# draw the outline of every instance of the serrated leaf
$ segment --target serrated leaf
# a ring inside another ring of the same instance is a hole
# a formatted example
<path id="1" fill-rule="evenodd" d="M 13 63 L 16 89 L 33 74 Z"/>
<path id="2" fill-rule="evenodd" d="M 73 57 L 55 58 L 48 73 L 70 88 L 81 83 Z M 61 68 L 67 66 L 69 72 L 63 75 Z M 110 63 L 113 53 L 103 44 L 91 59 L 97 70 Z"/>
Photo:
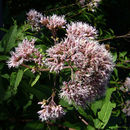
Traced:
<path id="1" fill-rule="evenodd" d="M 103 101 L 101 100 L 97 100 L 99 101 L 95 101 L 95 102 L 91 104 L 91 108 L 93 111 L 95 115 L 96 115 L 96 114 L 99 108 L 100 109 L 101 109 L 103 104 Z"/>
<path id="2" fill-rule="evenodd" d="M 32 82 L 31 87 L 32 87 L 36 84 L 40 77 L 40 75 L 37 75 L 34 81 Z"/>
<path id="3" fill-rule="evenodd" d="M 4 36 L 1 42 L 3 49 L 4 47 L 4 52 L 6 53 L 10 51 L 15 45 L 15 43 L 17 35 L 17 25 L 16 24 L 12 26 L 9 30 Z"/>
<path id="4" fill-rule="evenodd" d="M 111 96 L 114 91 L 116 91 L 116 88 L 108 88 L 106 94 L 105 101 L 110 101 Z"/>
<path id="5" fill-rule="evenodd" d="M 113 61 L 114 63 L 117 59 L 117 52 L 113 53 Z"/>
<path id="6" fill-rule="evenodd" d="M 15 83 L 14 87 L 17 88 L 19 85 L 22 79 L 24 71 L 23 73 L 23 70 L 19 70 L 17 74 Z"/>
<path id="7" fill-rule="evenodd" d="M 103 123 L 102 124 L 102 128 L 101 126 L 102 130 L 106 125 L 108 122 L 111 115 L 112 109 L 116 107 L 116 104 L 114 103 L 109 102 L 111 101 L 106 101 L 102 108 L 100 112 L 98 112 L 98 117 Z"/>
<path id="8" fill-rule="evenodd" d="M 101 103 L 104 103 L 102 106 L 101 110 L 98 112 L 98 119 L 94 119 L 93 122 L 94 120 L 94 124 L 96 128 L 101 129 L 102 128 L 103 129 L 106 125 L 108 122 L 111 115 L 112 109 L 115 108 L 116 104 L 115 103 L 111 103 L 110 100 L 112 93 L 117 89 L 115 88 L 108 88 L 106 94 L 106 96 L 103 102 Z"/>

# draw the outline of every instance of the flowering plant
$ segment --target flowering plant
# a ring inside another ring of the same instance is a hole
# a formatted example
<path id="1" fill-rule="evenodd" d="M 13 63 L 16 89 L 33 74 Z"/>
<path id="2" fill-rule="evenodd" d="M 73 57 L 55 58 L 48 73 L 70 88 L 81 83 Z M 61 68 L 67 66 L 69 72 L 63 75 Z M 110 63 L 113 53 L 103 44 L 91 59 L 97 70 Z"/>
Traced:
<path id="1" fill-rule="evenodd" d="M 45 26 L 51 31 L 53 40 L 54 40 L 54 45 L 50 48 L 46 50 L 46 53 L 43 53 L 38 50 L 39 49 L 34 47 L 35 39 L 30 40 L 25 39 L 15 48 L 15 52 L 11 52 L 11 57 L 7 63 L 10 69 L 12 67 L 17 67 L 21 65 L 26 67 L 25 63 L 30 62 L 35 64 L 32 68 L 28 65 L 32 72 L 34 73 L 38 70 L 40 72 L 47 68 L 51 72 L 55 71 L 58 74 L 62 70 L 66 68 L 71 68 L 71 77 L 69 82 L 65 81 L 59 93 L 59 97 L 64 99 L 70 104 L 74 103 L 75 104 L 83 107 L 84 108 L 86 107 L 86 103 L 94 100 L 95 98 L 100 97 L 105 94 L 105 88 L 108 82 L 110 75 L 113 70 L 114 65 L 111 54 L 106 50 L 104 45 L 100 45 L 96 39 L 97 35 L 96 29 L 89 25 L 85 23 L 79 22 L 73 22 L 69 24 L 65 24 L 67 23 L 63 16 L 59 16 L 55 15 L 47 17 L 44 16 L 40 13 L 34 10 L 30 10 L 27 14 L 27 18 L 29 23 L 32 27 L 32 29 L 36 29 L 37 32 L 42 26 Z M 51 95 L 52 100 L 46 105 L 44 101 L 39 103 L 42 104 L 41 108 L 45 108 L 38 112 L 42 121 L 52 119 L 58 118 L 64 115 L 65 113 L 62 107 L 58 105 L 58 107 L 54 101 L 54 93 L 52 97 Z M 59 28 L 64 28 L 66 31 L 65 37 L 61 41 L 57 40 L 57 36 L 56 35 Z"/>
<path id="2" fill-rule="evenodd" d="M 114 39 L 125 38 L 129 37 L 129 33 L 122 36 L 115 36 L 113 31 L 108 32 L 102 29 L 97 26 L 98 21 L 94 22 L 89 19 L 93 17 L 94 13 L 98 13 L 97 7 L 100 6 L 100 1 L 96 0 L 79 0 L 76 4 L 80 9 L 79 14 L 84 15 L 88 21 L 82 19 L 80 20 L 69 18 L 68 14 L 62 15 L 57 15 L 60 13 L 54 13 L 51 15 L 44 14 L 32 9 L 27 14 L 26 22 L 20 27 L 15 23 L 4 37 L 0 45 L 0 54 L 2 51 L 2 56 L 0 56 L 0 61 L 6 61 L 0 65 L 0 71 L 3 66 L 0 78 L 0 83 L 4 83 L 9 86 L 6 88 L 2 87 L 2 98 L 1 102 L 3 107 L 5 102 L 7 102 L 7 107 L 10 106 L 16 109 L 16 113 L 13 109 L 14 119 L 11 114 L 6 120 L 10 122 L 21 122 L 26 124 L 21 128 L 26 129 L 33 129 L 35 124 L 39 125 L 39 129 L 58 129 L 86 129 L 90 130 L 95 129 L 113 129 L 120 127 L 120 123 L 113 125 L 111 120 L 117 119 L 119 114 L 129 116 L 129 75 L 123 77 L 125 78 L 120 81 L 118 73 L 122 72 L 121 69 L 129 69 L 129 60 L 127 57 L 127 52 L 122 52 L 116 53 L 114 45 L 110 46 L 110 43 L 105 41 L 110 41 Z M 8 70 L 8 74 L 4 74 L 4 70 Z M 123 121 L 127 124 L 127 119 Z M 88 11 L 90 15 L 86 16 Z M 7 113 L 5 110 L 3 113 Z M 8 38 L 8 40 L 4 40 Z M 128 74 L 128 72 L 124 73 Z"/>

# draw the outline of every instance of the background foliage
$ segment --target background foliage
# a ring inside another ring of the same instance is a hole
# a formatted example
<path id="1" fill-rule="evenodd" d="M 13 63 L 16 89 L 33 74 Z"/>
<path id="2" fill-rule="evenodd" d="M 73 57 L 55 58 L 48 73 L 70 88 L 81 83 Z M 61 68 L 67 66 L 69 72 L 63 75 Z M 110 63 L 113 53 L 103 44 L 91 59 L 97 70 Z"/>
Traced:
<path id="1" fill-rule="evenodd" d="M 64 1 L 56 0 L 50 0 L 46 1 L 40 0 L 27 0 L 9 0 L 7 1 L 3 1 L 3 20 L 4 28 L 0 28 L 5 33 L 3 37 L 0 42 L 0 123 L 0 129 L 4 130 L 7 129 L 11 130 L 14 129 L 36 130 L 47 129 L 55 130 L 60 129 L 66 129 L 73 128 L 77 130 L 81 130 L 106 129 L 129 129 L 130 126 L 128 120 L 128 116 L 121 111 L 125 105 L 125 101 L 129 100 L 129 92 L 122 91 L 120 88 L 125 80 L 125 78 L 130 76 L 129 69 L 130 69 L 129 60 L 129 35 L 126 35 L 130 30 L 130 19 L 129 0 L 121 1 L 123 0 L 103 0 L 98 9 L 94 12 L 88 11 L 85 7 L 81 7 L 77 0 L 62 0 Z M 47 99 L 51 94 L 53 86 L 56 84 L 57 88 L 61 85 L 65 78 L 69 75 L 69 71 L 65 70 L 63 74 L 57 77 L 55 73 L 44 72 L 39 75 L 39 73 L 34 74 L 28 69 L 21 67 L 18 69 L 8 69 L 6 62 L 10 56 L 9 52 L 21 41 L 26 37 L 30 38 L 35 37 L 37 38 L 37 46 L 45 50 L 53 44 L 48 31 L 44 30 L 38 35 L 34 32 L 32 32 L 30 26 L 26 22 L 26 13 L 33 8 L 43 13 L 43 14 L 50 15 L 54 13 L 61 15 L 61 14 L 66 15 L 66 19 L 69 21 L 83 21 L 89 23 L 97 28 L 99 32 L 99 36 L 98 38 L 102 43 L 106 44 L 107 49 L 110 50 L 114 58 L 112 59 L 116 62 L 116 67 L 113 72 L 110 81 L 108 85 L 106 94 L 103 98 L 96 101 L 91 104 L 88 104 L 88 107 L 84 110 L 80 107 L 69 105 L 65 101 L 56 99 L 68 112 L 65 117 L 60 120 L 45 123 L 39 121 L 37 111 L 40 111 L 40 106 L 36 104 L 43 99 Z M 124 35 L 122 38 L 116 36 Z M 107 40 L 100 40 L 105 39 Z"/>

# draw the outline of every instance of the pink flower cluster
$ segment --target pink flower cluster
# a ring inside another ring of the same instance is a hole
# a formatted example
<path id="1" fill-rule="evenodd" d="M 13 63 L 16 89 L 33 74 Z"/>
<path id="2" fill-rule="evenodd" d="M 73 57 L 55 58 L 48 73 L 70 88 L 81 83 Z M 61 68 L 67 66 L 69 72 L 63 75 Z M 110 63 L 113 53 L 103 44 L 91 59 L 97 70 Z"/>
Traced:
<path id="1" fill-rule="evenodd" d="M 41 108 L 44 108 L 42 110 L 38 111 L 39 117 L 42 121 L 55 120 L 57 118 L 61 118 L 64 114 L 65 116 L 65 113 L 62 107 L 60 106 L 62 105 L 56 105 L 56 104 L 52 99 L 48 105 L 46 105 L 42 102 L 37 103 L 42 105 Z"/>
<path id="2" fill-rule="evenodd" d="M 92 0 L 86 5 L 88 6 L 88 10 L 95 11 L 95 8 L 97 8 L 101 0 Z"/>
<path id="3" fill-rule="evenodd" d="M 85 107 L 87 102 L 93 101 L 94 99 L 104 95 L 105 90 L 105 86 L 107 85 L 111 72 L 113 71 L 114 65 L 111 54 L 106 50 L 104 45 L 101 45 L 95 40 L 97 36 L 97 30 L 93 27 L 85 23 L 81 22 L 73 22 L 65 26 L 66 22 L 63 16 L 59 16 L 55 15 L 44 17 L 41 14 L 34 10 L 31 10 L 28 14 L 28 20 L 33 28 L 39 29 L 41 25 L 43 25 L 50 29 L 54 38 L 56 38 L 56 32 L 58 28 L 66 28 L 66 36 L 60 43 L 54 42 L 57 43 L 46 51 L 46 57 L 43 61 L 43 56 L 34 45 L 35 41 L 34 38 L 30 41 L 26 39 L 15 48 L 15 52 L 11 52 L 11 57 L 8 62 L 8 67 L 17 67 L 24 62 L 31 61 L 36 63 L 36 65 L 41 66 L 45 65 L 50 68 L 50 72 L 54 71 L 58 73 L 61 70 L 65 68 L 71 68 L 72 75 L 70 81 L 64 82 L 60 92 L 60 98 L 67 100 L 69 104 L 76 103 L 74 104 L 79 105 Z M 43 102 L 39 102 L 42 106 L 41 105 L 42 110 L 38 111 L 39 117 L 42 121 L 45 121 L 62 117 L 65 113 L 63 109 L 60 105 L 56 105 L 53 99 L 47 104 Z"/>
<path id="4" fill-rule="evenodd" d="M 90 1 L 86 0 L 79 0 L 80 5 L 83 7 L 85 6 L 85 8 L 87 4 L 88 10 L 93 11 L 95 11 L 95 8 L 97 8 L 101 0 L 88 0 Z"/>
<path id="5" fill-rule="evenodd" d="M 19 43 L 18 47 L 15 48 L 15 52 L 11 52 L 11 57 L 7 62 L 9 68 L 13 67 L 17 67 L 23 63 L 25 60 L 25 62 L 30 61 L 32 61 L 36 63 L 37 65 L 42 66 L 43 66 L 43 59 L 42 61 L 43 55 L 37 50 L 39 49 L 35 48 L 34 43 L 35 43 L 35 39 L 30 40 L 30 41 L 26 39 L 25 39 L 21 42 L 23 43 Z"/>
<path id="6" fill-rule="evenodd" d="M 125 92 L 129 92 L 130 90 L 130 77 L 127 77 L 125 80 L 124 84 L 120 87 L 120 91 L 121 90 Z"/>
<path id="7" fill-rule="evenodd" d="M 127 100 L 124 105 L 124 107 L 122 111 L 128 116 L 130 116 L 130 100 Z"/>
<path id="8" fill-rule="evenodd" d="M 66 19 L 65 21 L 64 16 L 58 16 L 54 14 L 55 15 L 44 17 L 42 18 L 40 22 L 42 22 L 40 23 L 48 28 L 48 29 L 53 30 L 59 28 L 64 28 L 65 23 L 66 25 Z"/>
<path id="9" fill-rule="evenodd" d="M 35 10 L 33 9 L 34 10 L 30 10 L 27 14 L 27 19 L 30 24 L 31 25 L 33 30 L 36 29 L 37 31 L 40 30 L 40 21 L 43 17 L 43 15 Z"/>
<path id="10" fill-rule="evenodd" d="M 87 103 L 93 101 L 94 99 L 99 97 L 103 95 L 105 90 L 104 86 L 99 85 L 98 83 L 96 84 L 97 81 L 92 80 L 95 82 L 89 81 L 89 83 L 85 81 L 77 81 L 79 80 L 75 81 L 77 80 L 74 81 L 64 82 L 60 93 L 60 98 L 62 98 L 68 102 L 69 104 L 73 104 L 73 103 L 77 105 L 79 105 L 85 108 L 86 104 Z M 85 79 L 89 80 L 86 78 L 85 78 Z"/>
<path id="11" fill-rule="evenodd" d="M 97 30 L 93 27 L 85 23 L 81 22 L 72 22 L 72 23 L 67 25 L 67 30 L 66 28 L 67 34 L 67 36 L 72 37 L 78 38 L 76 37 L 81 38 L 86 38 L 84 39 L 88 38 L 93 39 L 97 36 Z"/>
<path id="12" fill-rule="evenodd" d="M 55 14 L 51 16 L 44 16 L 40 13 L 35 10 L 30 10 L 27 14 L 27 19 L 30 24 L 32 27 L 32 29 L 36 29 L 37 31 L 40 30 L 40 29 L 42 25 L 45 26 L 52 31 L 56 31 L 57 28 L 64 28 L 65 23 L 66 25 L 66 20 L 63 18 L 66 16 L 58 16 Z"/>
<path id="13" fill-rule="evenodd" d="M 66 100 L 70 103 L 74 102 L 75 104 L 84 106 L 86 102 L 87 101 L 91 101 L 93 100 L 100 95 L 104 95 L 105 90 L 105 86 L 106 86 L 109 79 L 110 75 L 113 70 L 114 65 L 111 54 L 106 50 L 104 45 L 100 45 L 96 40 L 94 40 L 97 33 L 97 31 L 92 27 L 84 23 L 79 22 L 77 23 L 73 23 L 69 25 L 67 25 L 67 35 L 66 33 L 67 38 L 66 38 L 60 43 L 55 45 L 51 48 L 47 50 L 48 57 L 46 59 L 45 63 L 50 69 L 50 71 L 54 71 L 58 72 L 67 66 L 70 66 L 70 68 L 76 68 L 76 70 L 74 73 L 74 77 L 69 82 L 65 82 L 61 90 L 60 97 L 65 99 Z"/>
<path id="14" fill-rule="evenodd" d="M 129 91 L 130 89 L 130 77 L 127 77 L 124 83 L 124 86 L 128 88 Z"/>
<path id="15" fill-rule="evenodd" d="M 67 83 L 64 84 L 61 90 L 60 97 L 65 99 L 66 100 L 70 103 L 73 101 L 75 104 L 84 106 L 86 102 L 94 100 L 97 97 L 104 95 L 105 89 L 105 85 L 106 87 L 109 78 L 114 66 L 111 55 L 108 52 L 103 45 L 99 45 L 99 44 L 93 41 L 89 42 L 88 43 L 79 45 L 78 49 L 77 50 L 77 54 L 76 52 L 72 55 L 70 57 L 70 61 L 73 62 L 73 63 L 78 70 L 74 73 L 74 78 L 72 82 L 72 80 Z"/>

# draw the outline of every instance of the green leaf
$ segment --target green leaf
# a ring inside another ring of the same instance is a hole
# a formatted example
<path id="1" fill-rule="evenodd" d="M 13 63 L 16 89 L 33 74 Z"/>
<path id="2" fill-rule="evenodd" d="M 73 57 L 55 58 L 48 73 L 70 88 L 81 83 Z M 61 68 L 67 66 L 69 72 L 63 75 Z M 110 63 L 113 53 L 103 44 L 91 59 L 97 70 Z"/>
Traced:
<path id="1" fill-rule="evenodd" d="M 81 115 L 87 118 L 88 118 L 88 115 L 87 114 L 82 107 L 78 106 L 76 106 L 76 108 Z"/>
<path id="2" fill-rule="evenodd" d="M 36 84 L 40 77 L 40 75 L 37 75 L 34 81 L 32 82 L 31 87 L 32 87 Z"/>
<path id="3" fill-rule="evenodd" d="M 45 45 L 36 45 L 36 48 L 39 48 L 43 50 L 43 51 L 47 49 L 47 46 Z"/>
<path id="4" fill-rule="evenodd" d="M 5 64 L 6 63 L 0 63 L 0 70 L 3 69 L 3 68 Z"/>
<path id="5" fill-rule="evenodd" d="M 118 71 L 115 67 L 114 70 L 114 71 L 116 78 L 117 80 L 119 76 L 118 75 Z"/>
<path id="6" fill-rule="evenodd" d="M 111 96 L 114 91 L 116 91 L 116 88 L 108 88 L 106 94 L 105 101 L 110 101 Z"/>
<path id="7" fill-rule="evenodd" d="M 120 52 L 119 55 L 119 57 L 125 58 L 124 57 L 127 53 L 125 50 L 124 52 Z"/>
<path id="8" fill-rule="evenodd" d="M 25 106 L 23 108 L 24 112 L 30 105 L 31 107 L 32 103 L 33 95 L 31 94 L 29 98 L 29 100 Z"/>
<path id="9" fill-rule="evenodd" d="M 97 100 L 99 101 L 95 101 L 95 102 L 91 104 L 91 108 L 93 111 L 95 115 L 96 115 L 96 114 L 99 108 L 99 110 L 102 108 L 103 102 L 102 100 Z"/>
<path id="10" fill-rule="evenodd" d="M 4 61 L 8 60 L 9 57 L 4 55 L 1 55 L 0 57 L 0 61 Z"/>
<path id="11" fill-rule="evenodd" d="M 82 107 L 78 106 L 75 106 L 76 110 L 84 117 L 86 117 L 84 118 L 88 120 L 86 121 L 90 121 L 88 122 L 92 124 L 90 125 L 93 125 L 93 117 L 86 112 L 85 111 Z"/>
<path id="12" fill-rule="evenodd" d="M 115 103 L 111 103 L 110 100 L 112 93 L 117 89 L 115 88 L 108 88 L 106 93 L 106 97 L 105 97 L 104 101 L 101 102 L 104 103 L 101 108 L 101 109 L 98 113 L 98 119 L 94 119 L 94 121 L 93 119 L 95 127 L 99 129 L 103 129 L 106 125 L 108 122 L 111 115 L 112 109 L 115 108 L 116 104 Z M 99 107 L 101 105 L 99 102 Z M 97 108 L 93 108 L 94 110 Z"/>
<path id="13" fill-rule="evenodd" d="M 19 70 L 16 77 L 15 86 L 14 84 L 15 89 L 18 87 L 22 79 L 24 71 L 23 73 L 23 70 Z"/>
<path id="14" fill-rule="evenodd" d="M 62 98 L 59 103 L 61 105 L 64 107 L 65 107 L 69 110 L 72 110 L 74 108 L 64 100 Z"/>
<path id="15" fill-rule="evenodd" d="M 98 119 L 94 119 L 93 121 L 94 121 L 95 128 L 96 128 L 100 129 L 103 123 L 103 122 Z"/>
<path id="16" fill-rule="evenodd" d="M 15 45 L 15 43 L 17 35 L 17 25 L 16 24 L 12 26 L 9 30 L 4 36 L 1 42 L 3 49 L 4 47 L 4 52 L 6 53 L 10 51 Z"/>
<path id="17" fill-rule="evenodd" d="M 14 86 L 16 79 L 16 75 L 17 73 L 16 72 L 12 72 L 10 78 L 10 86 L 14 87 Z"/>
<path id="18" fill-rule="evenodd" d="M 0 76 L 4 78 L 6 79 L 9 79 L 9 75 L 8 74 L 4 74 Z"/>
<path id="19" fill-rule="evenodd" d="M 98 112 L 98 117 L 103 123 L 102 122 L 102 127 L 100 128 L 104 128 L 108 122 L 111 115 L 112 109 L 116 107 L 116 104 L 114 103 L 109 102 L 111 101 L 106 101 L 102 108 L 100 112 Z"/>
<path id="20" fill-rule="evenodd" d="M 113 53 L 113 61 L 114 63 L 117 59 L 117 52 Z"/>
<path id="21" fill-rule="evenodd" d="M 51 92 L 49 90 L 50 94 L 47 93 L 47 97 L 46 95 L 45 91 L 46 93 L 46 89 L 41 90 L 41 86 L 39 86 L 36 88 L 37 87 L 32 87 L 29 85 L 27 85 L 29 84 L 25 82 L 21 82 L 23 83 L 23 88 L 27 90 L 25 91 L 27 91 L 37 97 L 39 101 L 44 100 L 42 99 L 46 99 L 50 96 Z M 44 87 L 47 88 L 47 86 Z"/>
<path id="22" fill-rule="evenodd" d="M 99 31 L 100 37 L 103 33 L 102 29 L 100 29 L 99 27 Z"/>
<path id="23" fill-rule="evenodd" d="M 85 130 L 97 130 L 92 126 L 90 125 L 89 124 Z"/>

